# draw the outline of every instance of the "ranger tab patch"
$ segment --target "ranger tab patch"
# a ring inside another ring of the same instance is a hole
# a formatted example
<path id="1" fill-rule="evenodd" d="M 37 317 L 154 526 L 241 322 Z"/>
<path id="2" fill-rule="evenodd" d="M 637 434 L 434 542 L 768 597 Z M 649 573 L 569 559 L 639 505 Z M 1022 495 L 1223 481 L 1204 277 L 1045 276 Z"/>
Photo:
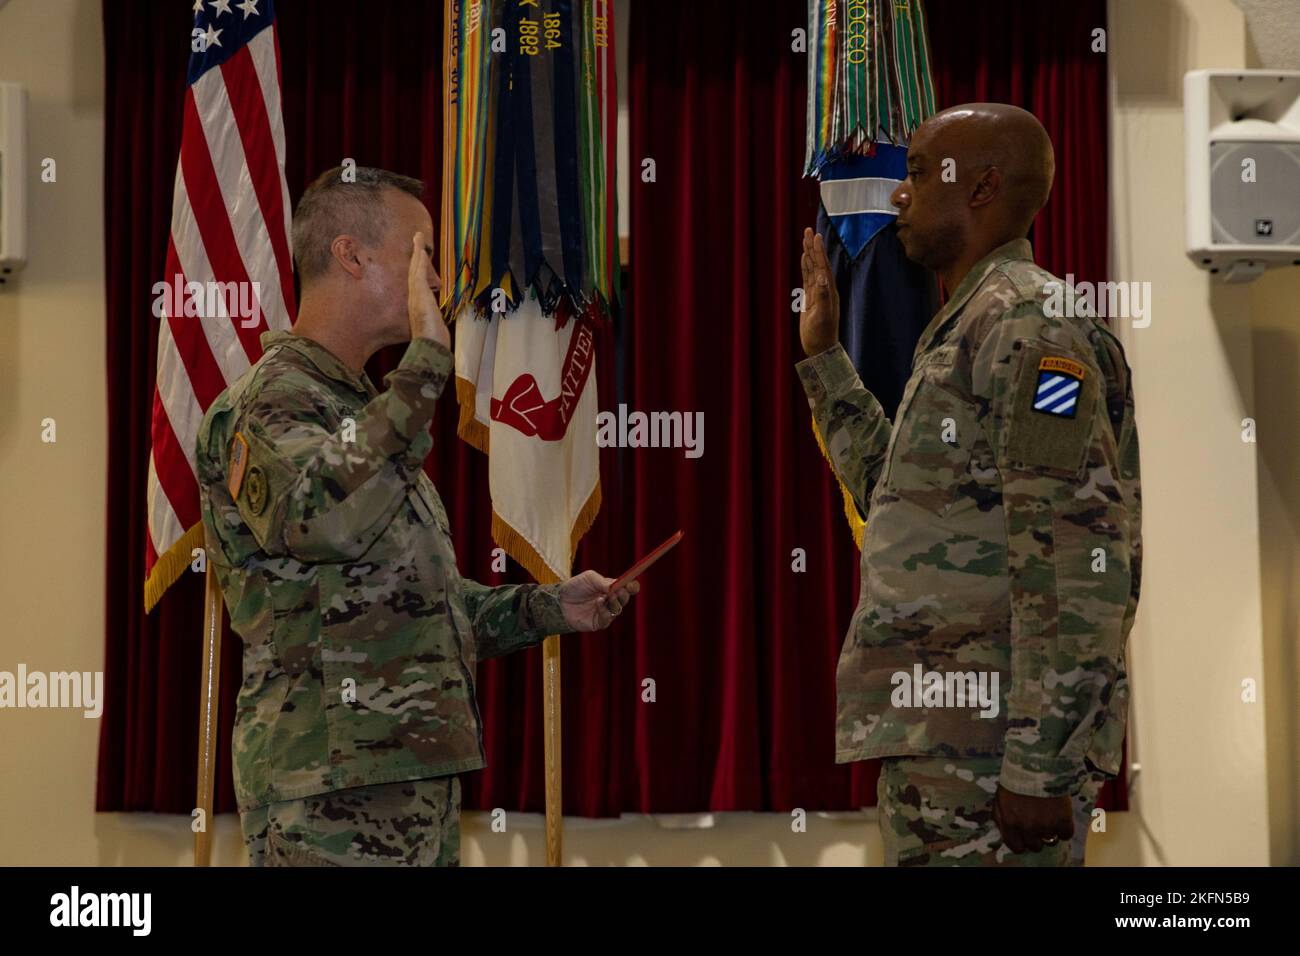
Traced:
<path id="1" fill-rule="evenodd" d="M 1033 399 L 1033 409 L 1041 413 L 1068 418 L 1075 418 L 1081 386 L 1087 369 L 1082 363 L 1069 358 L 1057 356 L 1044 356 L 1039 361 L 1037 383 Z"/>

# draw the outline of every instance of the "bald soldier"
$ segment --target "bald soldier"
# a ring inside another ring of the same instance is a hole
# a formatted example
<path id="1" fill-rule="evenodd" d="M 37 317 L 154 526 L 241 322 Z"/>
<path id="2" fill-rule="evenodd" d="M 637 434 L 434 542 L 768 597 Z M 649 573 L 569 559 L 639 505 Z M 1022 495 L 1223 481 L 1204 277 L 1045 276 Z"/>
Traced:
<path id="1" fill-rule="evenodd" d="M 836 762 L 883 758 L 877 795 L 887 865 L 1080 865 L 1099 787 L 1118 771 L 1129 697 L 1124 651 L 1138 599 L 1141 549 L 1138 445 L 1129 370 L 1119 341 L 1095 317 L 1062 317 L 1047 301 L 1062 296 L 1061 281 L 1034 264 L 1026 235 L 1049 194 L 1055 170 L 1052 146 L 1044 129 L 1030 113 L 1002 104 L 971 104 L 942 111 L 918 129 L 909 147 L 906 178 L 893 193 L 899 238 L 909 258 L 936 271 L 950 296 L 916 343 L 911 376 L 892 424 L 838 345 L 839 304 L 822 241 L 806 229 L 801 257 L 807 305 L 799 327 L 806 358 L 796 366 L 835 470 L 868 520 L 861 556 L 861 591 L 837 668 Z"/>
<path id="2" fill-rule="evenodd" d="M 432 265 L 432 224 L 418 179 L 360 167 L 351 182 L 335 167 L 307 188 L 293 218 L 293 245 L 303 294 L 294 330 L 264 332 L 262 358 L 214 401 L 201 423 L 197 451 L 205 537 L 235 629 L 245 644 L 233 744 L 234 781 L 244 835 L 253 866 L 457 865 L 459 857 L 460 774 L 486 766 L 481 721 L 475 698 L 475 664 L 540 642 L 547 634 L 605 629 L 639 587 L 635 581 L 611 593 L 612 580 L 589 570 L 558 585 L 485 586 L 460 576 L 442 500 L 421 467 L 432 445 L 429 424 L 453 367 L 450 336 L 432 293 L 441 287 Z M 406 342 L 405 354 L 378 391 L 363 369 L 380 347 Z"/>

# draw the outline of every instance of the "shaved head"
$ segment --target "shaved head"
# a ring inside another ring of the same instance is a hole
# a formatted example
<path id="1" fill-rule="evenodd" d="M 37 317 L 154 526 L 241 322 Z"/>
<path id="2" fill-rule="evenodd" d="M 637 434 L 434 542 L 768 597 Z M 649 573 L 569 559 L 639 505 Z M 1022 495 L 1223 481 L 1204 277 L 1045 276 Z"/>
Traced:
<path id="1" fill-rule="evenodd" d="M 932 137 L 932 144 L 955 160 L 959 179 L 963 169 L 976 176 L 989 166 L 996 167 L 1001 171 L 1001 186 L 998 197 L 1007 226 L 1021 236 L 1027 234 L 1034 218 L 1046 203 L 1054 177 L 1054 151 L 1046 130 L 1032 113 L 1012 105 L 993 103 L 975 103 L 952 107 L 936 114 L 921 127 Z"/>
<path id="2" fill-rule="evenodd" d="M 893 192 L 892 202 L 899 208 L 898 235 L 909 257 L 943 274 L 957 265 L 970 265 L 1000 245 L 1027 235 L 1035 217 L 1048 200 L 1055 172 L 1053 145 L 1044 127 L 1030 112 L 1008 104 L 976 103 L 953 106 L 934 115 L 916 130 L 908 150 L 908 178 Z"/>

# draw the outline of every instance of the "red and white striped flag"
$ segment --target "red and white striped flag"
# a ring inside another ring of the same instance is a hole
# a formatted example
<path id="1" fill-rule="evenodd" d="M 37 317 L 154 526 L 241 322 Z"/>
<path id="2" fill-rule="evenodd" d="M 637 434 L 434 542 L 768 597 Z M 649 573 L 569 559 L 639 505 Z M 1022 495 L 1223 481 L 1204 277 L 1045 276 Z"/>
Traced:
<path id="1" fill-rule="evenodd" d="M 296 313 L 290 244 L 290 202 L 284 174 L 285 152 L 279 51 L 272 0 L 196 0 L 180 155 L 177 167 L 165 279 L 154 286 L 154 314 L 160 318 L 147 497 L 149 530 L 146 559 L 145 605 L 148 612 L 191 562 L 193 549 L 202 546 L 203 538 L 195 459 L 196 436 L 204 413 L 215 398 L 261 356 L 260 334 L 269 329 L 289 329 Z"/>

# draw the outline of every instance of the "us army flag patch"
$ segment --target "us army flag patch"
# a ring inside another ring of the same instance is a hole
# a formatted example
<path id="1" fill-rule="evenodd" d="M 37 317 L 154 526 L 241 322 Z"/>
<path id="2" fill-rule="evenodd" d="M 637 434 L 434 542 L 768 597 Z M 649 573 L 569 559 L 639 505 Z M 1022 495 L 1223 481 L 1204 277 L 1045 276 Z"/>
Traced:
<path id="1" fill-rule="evenodd" d="M 1074 419 L 1076 414 L 1080 388 L 1086 373 L 1085 366 L 1072 359 L 1056 356 L 1044 356 L 1039 360 L 1037 385 L 1034 394 L 1033 409 L 1041 413 Z"/>
<path id="2" fill-rule="evenodd" d="M 237 500 L 242 483 L 248 456 L 248 443 L 241 433 L 236 432 L 231 442 L 229 450 L 229 462 L 228 487 L 232 500 Z"/>

